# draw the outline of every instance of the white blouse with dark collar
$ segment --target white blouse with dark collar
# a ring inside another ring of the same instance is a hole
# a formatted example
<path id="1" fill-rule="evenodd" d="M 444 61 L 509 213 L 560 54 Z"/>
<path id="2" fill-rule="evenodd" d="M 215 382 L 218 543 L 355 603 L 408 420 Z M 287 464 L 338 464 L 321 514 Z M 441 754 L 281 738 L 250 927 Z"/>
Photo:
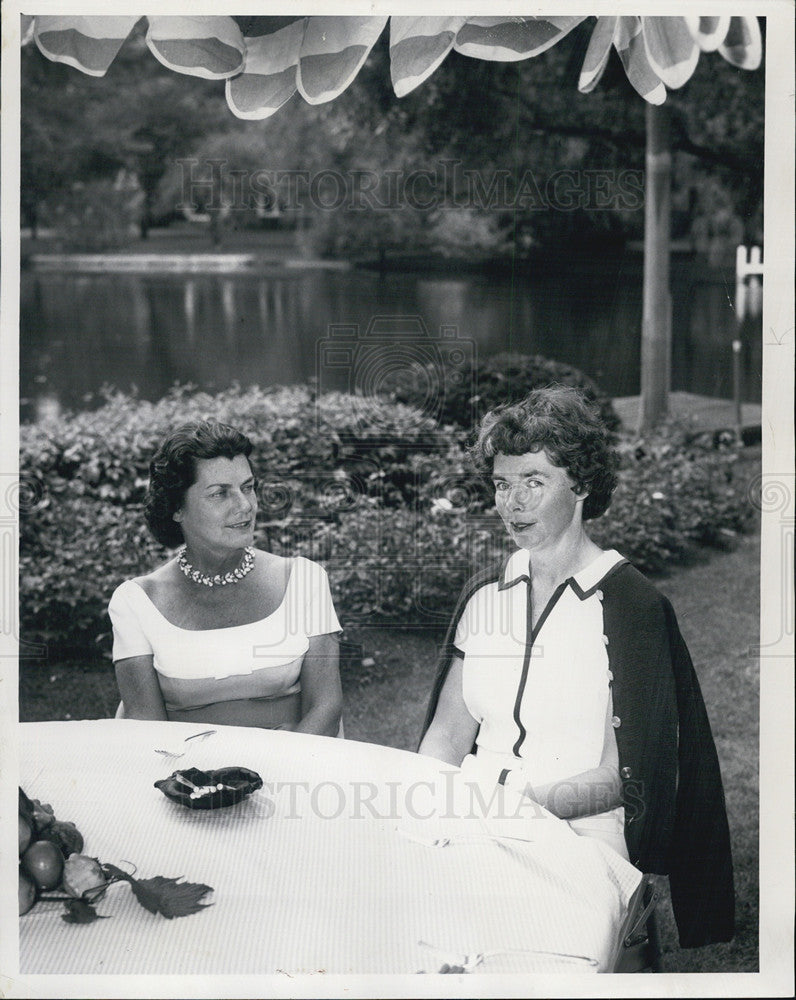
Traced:
<path id="1" fill-rule="evenodd" d="M 499 580 L 486 583 L 471 596 L 458 623 L 453 644 L 463 660 L 463 697 L 468 710 L 479 726 L 475 754 L 465 759 L 462 769 L 484 780 L 513 786 L 538 785 L 563 780 L 598 766 L 602 757 L 607 713 L 611 711 L 610 674 L 603 623 L 602 594 L 598 585 L 608 572 L 625 559 L 615 549 L 602 552 L 592 563 L 559 586 L 532 628 L 529 553 L 521 548 L 509 558 Z M 620 808 L 570 821 L 574 830 L 603 838 L 625 856 L 624 810 Z"/>

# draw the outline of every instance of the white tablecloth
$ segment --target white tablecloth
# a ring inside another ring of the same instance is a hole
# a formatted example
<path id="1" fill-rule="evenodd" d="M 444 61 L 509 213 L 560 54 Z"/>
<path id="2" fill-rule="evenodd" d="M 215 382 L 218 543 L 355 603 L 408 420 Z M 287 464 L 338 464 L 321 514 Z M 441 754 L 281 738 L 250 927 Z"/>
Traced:
<path id="1" fill-rule="evenodd" d="M 418 755 L 366 743 L 223 726 L 207 739 L 185 743 L 185 756 L 171 761 L 156 753 L 207 727 L 181 723 L 104 720 L 21 724 L 21 784 L 29 796 L 51 803 L 59 819 L 74 821 L 85 837 L 85 853 L 110 863 L 133 862 L 140 878 L 162 875 L 210 884 L 212 907 L 172 921 L 142 909 L 125 882 L 112 886 L 96 909 L 110 918 L 79 927 L 62 922 L 63 904 L 41 902 L 20 919 L 20 973 L 210 974 L 401 973 L 438 970 L 442 962 L 461 963 L 466 956 L 485 955 L 475 972 L 588 971 L 606 967 L 626 904 L 641 875 L 606 845 L 574 835 L 566 824 L 545 814 L 480 818 L 477 796 L 462 819 L 458 770 Z M 262 775 L 265 787 L 237 805 L 214 811 L 191 811 L 168 800 L 152 783 L 178 768 L 248 766 Z M 448 837 L 448 846 L 429 846 L 436 837 Z M 491 832 L 522 839 L 491 839 Z"/>

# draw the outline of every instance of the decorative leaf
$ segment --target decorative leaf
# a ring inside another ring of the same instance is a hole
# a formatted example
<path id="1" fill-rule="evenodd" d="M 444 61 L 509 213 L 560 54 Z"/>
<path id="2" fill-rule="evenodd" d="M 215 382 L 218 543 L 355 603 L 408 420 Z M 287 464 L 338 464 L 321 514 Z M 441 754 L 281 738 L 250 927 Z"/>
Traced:
<path id="1" fill-rule="evenodd" d="M 107 916 L 99 915 L 92 905 L 81 899 L 72 899 L 65 902 L 67 912 L 62 914 L 62 918 L 65 922 L 77 924 L 87 924 L 99 919 L 107 919 Z"/>
<path id="2" fill-rule="evenodd" d="M 199 902 L 207 893 L 213 891 L 212 887 L 196 883 L 180 882 L 180 878 L 169 878 L 162 876 L 139 880 L 130 876 L 114 865 L 108 864 L 103 867 L 113 879 L 128 881 L 136 898 L 142 906 L 153 913 L 159 913 L 169 919 L 195 913 L 211 904 L 203 904 Z"/>
<path id="3" fill-rule="evenodd" d="M 206 894 L 213 891 L 211 887 L 204 884 L 181 882 L 177 879 L 157 876 L 150 879 L 131 882 L 134 893 L 142 905 L 154 912 L 159 912 L 169 919 L 197 912 L 210 904 L 203 904 L 199 902 Z"/>

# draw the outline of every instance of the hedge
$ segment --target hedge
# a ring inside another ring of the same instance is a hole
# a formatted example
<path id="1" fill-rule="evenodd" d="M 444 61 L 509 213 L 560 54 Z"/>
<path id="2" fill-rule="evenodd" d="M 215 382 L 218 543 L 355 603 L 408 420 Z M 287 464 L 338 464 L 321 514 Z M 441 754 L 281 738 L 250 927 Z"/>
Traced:
<path id="1" fill-rule="evenodd" d="M 440 421 L 456 425 L 471 433 L 484 413 L 500 404 L 517 402 L 533 389 L 556 385 L 573 386 L 582 389 L 587 397 L 599 410 L 606 426 L 612 431 L 618 430 L 620 422 L 610 399 L 591 378 L 572 366 L 543 357 L 504 352 L 485 360 L 476 360 L 470 369 L 463 372 L 452 366 L 429 362 L 417 372 L 403 378 L 393 389 L 392 396 L 395 401 L 420 408 L 433 406 L 434 412 Z M 436 390 L 436 397 L 428 401 L 431 390 Z"/>
<path id="2" fill-rule="evenodd" d="M 405 405 L 381 400 L 366 402 L 334 394 L 316 399 L 309 388 L 233 390 L 213 396 L 187 389 L 176 390 L 155 404 L 113 393 L 99 410 L 22 426 L 21 468 L 34 500 L 20 517 L 20 616 L 23 641 L 47 644 L 51 655 L 103 656 L 110 651 L 110 625 L 105 611 L 111 592 L 122 580 L 148 571 L 168 554 L 149 537 L 141 516 L 148 460 L 162 434 L 187 419 L 211 415 L 234 424 L 252 437 L 260 483 L 259 543 L 283 554 L 304 554 L 327 565 L 339 615 L 343 624 L 392 623 L 439 626 L 445 622 L 468 574 L 507 552 L 507 541 L 485 485 L 471 472 L 464 446 L 466 431 L 436 423 Z M 621 480 L 609 512 L 588 527 L 598 542 L 617 548 L 642 570 L 657 571 L 683 560 L 699 545 L 724 544 L 749 526 L 753 512 L 736 445 L 689 442 L 685 430 L 670 424 L 643 441 L 620 435 Z"/>
<path id="3" fill-rule="evenodd" d="M 372 397 L 361 398 L 335 392 L 318 396 L 307 386 L 267 389 L 234 387 L 212 396 L 189 387 L 177 387 L 155 404 L 116 392 L 105 393 L 105 404 L 96 410 L 48 419 L 21 427 L 21 475 L 46 487 L 49 494 L 94 497 L 115 505 L 142 502 L 145 493 L 149 459 L 163 436 L 182 422 L 210 417 L 232 424 L 252 438 L 256 454 L 257 470 L 261 478 L 325 477 L 343 470 L 371 493 L 391 504 L 411 499 L 413 483 L 405 468 L 410 454 L 437 448 L 449 433 L 432 419 L 407 406 Z"/>

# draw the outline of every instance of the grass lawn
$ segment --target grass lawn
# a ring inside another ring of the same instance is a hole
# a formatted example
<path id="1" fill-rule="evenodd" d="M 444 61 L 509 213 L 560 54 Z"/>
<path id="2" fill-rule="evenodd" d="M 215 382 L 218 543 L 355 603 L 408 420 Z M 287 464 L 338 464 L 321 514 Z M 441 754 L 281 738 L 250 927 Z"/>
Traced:
<path id="1" fill-rule="evenodd" d="M 758 753 L 759 731 L 758 663 L 752 652 L 759 637 L 759 534 L 743 537 L 734 551 L 713 553 L 702 562 L 675 571 L 656 582 L 673 603 L 695 664 L 710 716 L 721 763 L 728 808 L 736 874 L 736 937 L 732 943 L 694 950 L 680 951 L 668 901 L 660 908 L 665 970 L 673 972 L 752 972 L 758 970 Z M 362 680 L 347 673 L 344 678 L 346 736 L 351 739 L 415 750 L 432 679 L 439 634 L 374 628 L 358 630 L 354 638 L 375 663 Z M 20 670 L 20 721 L 97 718 L 113 716 L 118 700 L 112 666 L 86 668 L 76 663 L 50 664 L 32 661 Z"/>

